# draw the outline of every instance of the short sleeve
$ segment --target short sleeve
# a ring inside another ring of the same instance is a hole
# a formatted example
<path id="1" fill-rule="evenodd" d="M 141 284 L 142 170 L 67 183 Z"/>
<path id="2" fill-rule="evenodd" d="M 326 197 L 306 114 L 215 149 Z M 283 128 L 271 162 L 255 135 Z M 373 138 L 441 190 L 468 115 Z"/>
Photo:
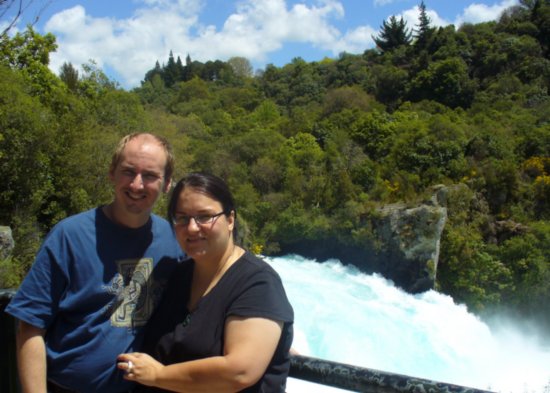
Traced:
<path id="1" fill-rule="evenodd" d="M 58 257 L 59 253 L 62 248 L 62 237 L 58 231 L 49 234 L 41 247 L 31 268 L 9 304 L 5 311 L 18 319 L 28 323 L 36 327 L 44 329 L 48 327 L 56 314 L 60 299 L 64 292 L 67 285 L 67 279 L 59 265 Z"/>
<path id="2" fill-rule="evenodd" d="M 227 315 L 235 315 L 245 317 L 260 317 L 285 322 L 293 322 L 293 310 L 288 300 L 282 283 L 279 276 L 267 265 L 263 268 L 258 270 L 244 280 L 240 284 L 235 287 L 239 288 L 234 301 L 230 304 Z"/>

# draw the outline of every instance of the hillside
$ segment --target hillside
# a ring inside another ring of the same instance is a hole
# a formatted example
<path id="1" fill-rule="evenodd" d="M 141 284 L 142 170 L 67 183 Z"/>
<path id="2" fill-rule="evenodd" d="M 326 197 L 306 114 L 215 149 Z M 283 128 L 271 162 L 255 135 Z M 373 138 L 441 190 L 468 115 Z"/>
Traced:
<path id="1" fill-rule="evenodd" d="M 377 38 L 378 48 L 357 55 L 343 54 L 338 58 L 309 63 L 299 58 L 282 67 L 269 66 L 254 74 L 246 58 L 203 63 L 170 55 L 165 64 L 157 63 L 144 77 L 142 85 L 133 91 L 124 91 L 90 62 L 81 76 L 71 64 L 65 64 L 58 77 L 48 69 L 48 55 L 55 50 L 55 36 L 38 34 L 30 28 L 14 37 L 0 37 L 0 174 L 3 186 L 0 195 L 0 225 L 11 226 L 17 244 L 12 256 L 0 262 L 0 286 L 16 286 L 26 272 L 45 233 L 61 218 L 110 200 L 110 186 L 106 177 L 110 151 L 121 135 L 137 131 L 152 131 L 172 141 L 177 159 L 176 178 L 191 170 L 210 171 L 227 179 L 236 197 L 245 243 L 251 250 L 269 255 L 283 253 L 307 241 L 333 243 L 341 247 L 359 248 L 376 241 L 368 224 L 378 207 L 390 203 L 414 204 L 429 197 L 435 185 L 453 186 L 447 197 L 448 219 L 443 234 L 436 288 L 480 314 L 506 310 L 523 319 L 532 319 L 550 326 L 550 312 L 546 304 L 550 296 L 550 57 L 550 1 L 536 0 L 508 9 L 497 22 L 433 28 L 425 18 L 413 32 L 398 21 L 384 23 Z"/>

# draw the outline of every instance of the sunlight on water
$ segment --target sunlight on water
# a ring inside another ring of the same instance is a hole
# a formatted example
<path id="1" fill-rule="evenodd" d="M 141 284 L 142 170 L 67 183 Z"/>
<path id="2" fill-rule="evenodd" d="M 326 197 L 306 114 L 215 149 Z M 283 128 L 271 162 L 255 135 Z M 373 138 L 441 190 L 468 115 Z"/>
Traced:
<path id="1" fill-rule="evenodd" d="M 450 297 L 431 291 L 418 295 L 410 295 L 394 287 L 392 283 L 377 275 L 366 275 L 351 267 L 344 266 L 336 260 L 320 263 L 297 256 L 265 258 L 280 274 L 295 312 L 295 336 L 293 347 L 301 354 L 369 368 L 503 393 L 544 393 L 544 387 L 550 380 L 550 349 L 543 350 L 538 344 L 536 338 L 523 336 L 511 326 L 494 331 L 462 305 L 456 305 Z M 344 391 L 289 378 L 287 393 Z"/>

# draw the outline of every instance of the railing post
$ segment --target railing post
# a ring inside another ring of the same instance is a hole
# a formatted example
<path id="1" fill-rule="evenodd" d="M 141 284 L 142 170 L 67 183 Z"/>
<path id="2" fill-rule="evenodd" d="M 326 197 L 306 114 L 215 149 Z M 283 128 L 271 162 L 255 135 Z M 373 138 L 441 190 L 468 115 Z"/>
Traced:
<path id="1" fill-rule="evenodd" d="M 0 392 L 13 393 L 18 393 L 20 390 L 17 374 L 15 343 L 15 322 L 14 318 L 4 312 L 5 308 L 14 294 L 16 290 L 4 289 L 0 289 L 0 334 L 2 338 L 0 342 Z"/>

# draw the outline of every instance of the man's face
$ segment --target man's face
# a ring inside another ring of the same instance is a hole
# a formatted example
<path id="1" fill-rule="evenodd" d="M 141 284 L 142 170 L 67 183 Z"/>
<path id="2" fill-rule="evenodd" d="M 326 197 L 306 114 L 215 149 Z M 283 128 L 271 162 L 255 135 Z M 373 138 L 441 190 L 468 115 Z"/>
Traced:
<path id="1" fill-rule="evenodd" d="M 135 215 L 145 217 L 149 215 L 156 201 L 162 192 L 167 192 L 170 183 L 165 182 L 164 173 L 166 162 L 166 154 L 162 147 L 153 139 L 145 137 L 138 137 L 128 142 L 122 153 L 122 157 L 116 168 L 110 172 L 110 178 L 114 185 L 115 191 L 115 200 L 113 206 L 118 216 L 127 215 Z"/>

